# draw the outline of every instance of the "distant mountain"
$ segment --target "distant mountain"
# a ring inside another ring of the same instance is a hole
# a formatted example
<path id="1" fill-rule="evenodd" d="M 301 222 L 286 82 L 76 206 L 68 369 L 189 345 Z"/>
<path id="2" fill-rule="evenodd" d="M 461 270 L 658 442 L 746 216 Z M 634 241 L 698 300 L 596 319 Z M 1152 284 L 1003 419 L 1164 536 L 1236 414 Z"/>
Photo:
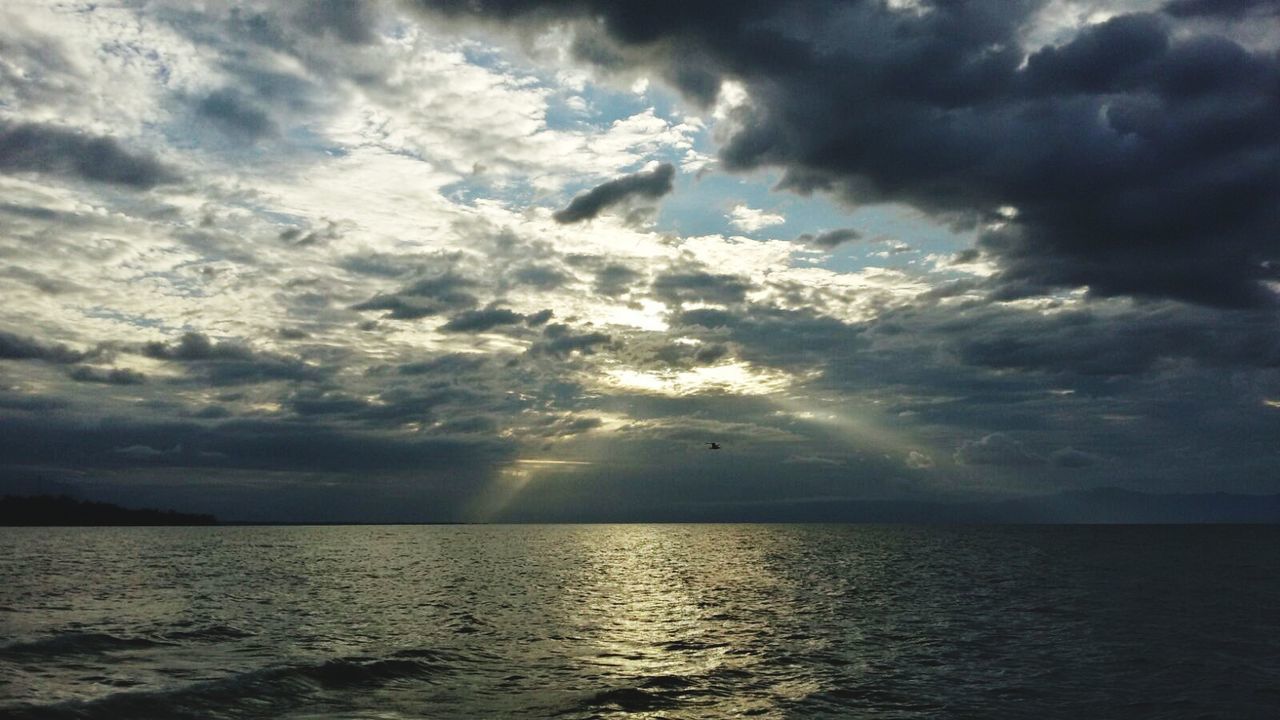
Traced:
<path id="1" fill-rule="evenodd" d="M 0 526 L 155 526 L 178 525 L 212 525 L 218 523 L 213 515 L 180 513 L 171 510 L 139 509 L 129 509 L 108 503 L 78 500 L 64 495 L 15 496 L 7 495 L 0 499 Z"/>

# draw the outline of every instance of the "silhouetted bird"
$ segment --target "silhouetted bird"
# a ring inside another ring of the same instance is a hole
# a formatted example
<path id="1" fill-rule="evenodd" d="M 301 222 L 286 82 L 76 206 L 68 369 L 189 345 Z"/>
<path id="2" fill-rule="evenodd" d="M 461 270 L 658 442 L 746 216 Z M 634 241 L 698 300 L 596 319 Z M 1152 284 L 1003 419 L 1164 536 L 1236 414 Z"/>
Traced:
<path id="1" fill-rule="evenodd" d="M 708 446 L 708 449 L 713 450 L 717 450 L 721 449 L 720 444 L 715 442 L 704 443 Z"/>

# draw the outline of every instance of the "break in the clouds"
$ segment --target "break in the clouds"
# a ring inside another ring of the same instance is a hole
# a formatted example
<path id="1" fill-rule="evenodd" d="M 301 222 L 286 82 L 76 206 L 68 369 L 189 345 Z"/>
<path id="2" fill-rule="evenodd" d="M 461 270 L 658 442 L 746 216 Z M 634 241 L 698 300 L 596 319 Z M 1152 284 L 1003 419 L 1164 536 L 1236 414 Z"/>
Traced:
<path id="1" fill-rule="evenodd" d="M 1204 29 L 1178 25 L 1183 17 L 1234 18 L 1242 25 L 1274 14 L 1269 3 L 1179 3 L 1108 17 L 1060 33 L 1044 46 L 1028 45 L 1027 38 L 1072 4 L 1030 0 L 965 2 L 703 3 L 694 8 L 685 3 L 537 2 L 496 0 L 482 3 L 422 2 L 442 12 L 517 24 L 575 22 L 578 56 L 609 71 L 630 65 L 663 75 L 693 100 L 711 104 L 726 81 L 742 84 L 737 103 L 725 112 L 720 159 L 731 170 L 779 168 L 784 189 L 831 192 L 853 202 L 900 201 L 975 224 L 1006 206 L 1017 211 L 1013 219 L 983 233 L 980 244 L 997 260 L 1003 282 L 1019 295 L 1086 285 L 1096 294 L 1162 297 L 1232 307 L 1273 306 L 1280 273 L 1275 242 L 1280 103 L 1274 89 L 1280 71 L 1273 38 L 1227 24 Z"/>
<path id="2" fill-rule="evenodd" d="M 1274 492 L 1280 412 L 1280 66 L 1274 2 L 1136 1 L 1106 7 L 1076 0 L 679 3 L 448 1 L 267 3 L 245 0 L 196 9 L 179 1 L 76 6 L 21 1 L 0 8 L 0 489 L 48 488 L 250 519 L 533 519 L 794 517 L 865 500 L 970 500 L 1044 494 L 1112 485 L 1151 492 Z"/>

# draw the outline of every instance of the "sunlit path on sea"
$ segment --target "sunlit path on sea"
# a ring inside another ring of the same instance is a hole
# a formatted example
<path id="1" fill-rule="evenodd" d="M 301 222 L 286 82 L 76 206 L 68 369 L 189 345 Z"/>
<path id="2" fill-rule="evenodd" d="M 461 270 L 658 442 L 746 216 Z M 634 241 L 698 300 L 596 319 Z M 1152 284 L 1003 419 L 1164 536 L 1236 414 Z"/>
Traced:
<path id="1" fill-rule="evenodd" d="M 0 560 L 0 618 L 6 638 L 0 648 L 0 715 L 16 718 L 157 718 L 780 717 L 954 718 L 993 717 L 1271 717 L 1280 675 L 1270 640 L 1280 632 L 1280 586 L 1270 568 L 1279 530 L 1268 527 L 924 527 L 740 525 L 449 526 L 30 529 L 0 529 L 9 554 Z"/>

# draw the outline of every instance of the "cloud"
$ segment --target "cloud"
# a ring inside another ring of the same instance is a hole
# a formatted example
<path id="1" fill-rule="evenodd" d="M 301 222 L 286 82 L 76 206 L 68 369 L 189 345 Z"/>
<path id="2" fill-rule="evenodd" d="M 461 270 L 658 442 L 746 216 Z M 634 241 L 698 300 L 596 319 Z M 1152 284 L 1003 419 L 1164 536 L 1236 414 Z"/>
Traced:
<path id="1" fill-rule="evenodd" d="M 440 329 L 449 332 L 484 332 L 499 326 L 518 324 L 524 320 L 525 316 L 505 308 L 489 308 L 464 311 L 453 316 Z"/>
<path id="2" fill-rule="evenodd" d="M 1082 451 L 1069 447 L 1065 447 L 1050 453 L 1048 460 L 1051 465 L 1064 468 L 1082 468 L 1091 466 L 1101 462 L 1101 458 L 1094 454 Z"/>
<path id="3" fill-rule="evenodd" d="M 513 273 L 512 277 L 516 283 L 533 287 L 542 290 L 551 290 L 563 285 L 571 280 L 571 276 L 557 269 L 545 266 L 529 265 L 520 268 Z"/>
<path id="4" fill-rule="evenodd" d="M 813 234 L 806 233 L 799 236 L 796 241 L 800 243 L 827 250 L 831 250 L 842 244 L 861 239 L 862 235 L 854 229 L 845 228 Z"/>
<path id="5" fill-rule="evenodd" d="M 1163 12 L 1176 17 L 1208 17 L 1217 16 L 1237 18 L 1254 13 L 1265 16 L 1280 14 L 1280 8 L 1271 0 L 1171 0 L 1162 7 Z"/>
<path id="6" fill-rule="evenodd" d="M 728 274 L 715 274 L 702 271 L 670 271 L 659 274 L 654 280 L 651 287 L 654 295 L 670 305 L 677 305 L 690 302 L 703 302 L 730 305 L 742 302 L 751 286 L 745 278 Z"/>
<path id="7" fill-rule="evenodd" d="M 154 359 L 181 362 L 198 371 L 204 380 L 214 385 L 230 385 L 268 382 L 277 380 L 300 381 L 320 379 L 325 371 L 296 359 L 272 353 L 256 351 L 245 345 L 231 341 L 215 342 L 202 333 L 189 332 L 183 334 L 175 343 L 149 342 L 142 346 L 141 353 Z"/>
<path id="8" fill-rule="evenodd" d="M 652 170 L 625 176 L 599 185 L 585 193 L 574 197 L 568 206 L 552 215 L 556 222 L 563 224 L 570 224 L 594 218 L 605 209 L 634 198 L 656 199 L 671 192 L 673 187 L 674 167 L 669 163 L 662 163 Z"/>
<path id="9" fill-rule="evenodd" d="M 339 229 L 339 224 L 333 221 L 327 221 L 325 228 L 306 231 L 300 228 L 289 228 L 279 233 L 279 239 L 290 246 L 299 247 L 304 247 L 340 239 L 342 235 Z"/>
<path id="10" fill-rule="evenodd" d="M 267 113 L 232 89 L 225 88 L 207 95 L 197 103 L 196 110 L 199 116 L 210 121 L 217 128 L 232 138 L 253 141 L 276 135 L 278 129 Z"/>
<path id="11" fill-rule="evenodd" d="M 999 280 L 1023 295 L 1086 286 L 1097 296 L 1162 297 L 1221 307 L 1275 306 L 1278 298 L 1264 283 L 1280 279 L 1274 240 L 1280 227 L 1275 191 L 1280 185 L 1280 106 L 1273 91 L 1280 64 L 1272 39 L 1256 49 L 1178 18 L 1182 15 L 1232 14 L 1260 3 L 1172 2 L 1166 14 L 1127 13 L 1069 31 L 1056 46 L 1023 45 L 1043 3 L 1033 0 L 925 3 L 923 12 L 889 3 L 825 3 L 799 13 L 785 0 L 700 7 L 665 5 L 636 13 L 625 4 L 594 0 L 556 5 L 518 1 L 478 4 L 423 0 L 419 4 L 448 14 L 528 27 L 572 20 L 579 58 L 611 71 L 629 67 L 667 78 L 694 100 L 710 105 L 726 82 L 735 83 L 743 100 L 725 108 L 719 163 L 730 172 L 774 168 L 784 173 L 779 186 L 800 192 L 825 191 L 855 203 L 899 201 L 973 227 L 997 217 L 1000 207 L 1018 211 L 983 232 L 981 245 L 998 264 Z"/>
<path id="12" fill-rule="evenodd" d="M 157 359 L 191 361 L 228 361 L 252 359 L 253 353 L 248 347 L 230 342 L 215 343 L 207 336 L 200 333 L 189 332 L 183 334 L 176 343 L 170 344 L 159 342 L 147 343 L 143 348 L 143 355 Z"/>
<path id="13" fill-rule="evenodd" d="M 531 345 L 527 352 L 532 355 L 548 355 L 560 358 L 564 358 L 576 353 L 587 355 L 592 354 L 599 347 L 609 343 L 612 339 L 608 334 L 597 332 L 575 333 L 571 327 L 562 323 L 552 323 L 545 326 L 540 340 Z"/>
<path id="14" fill-rule="evenodd" d="M 0 120 L 0 172 L 37 172 L 141 189 L 149 189 L 159 184 L 175 182 L 178 178 L 173 171 L 150 157 L 126 151 L 114 138 L 92 136 L 55 126 L 32 123 L 7 123 Z"/>
<path id="15" fill-rule="evenodd" d="M 996 432 L 985 436 L 978 440 L 962 442 L 955 452 L 955 459 L 957 463 L 968 465 L 1014 466 L 1042 464 L 1045 460 L 1027 451 L 1021 442 L 1004 433 Z"/>
<path id="16" fill-rule="evenodd" d="M 965 362 L 986 367 L 1101 376 L 1138 375 L 1149 371 L 1161 363 L 1178 359 L 1193 361 L 1208 366 L 1252 366 L 1260 368 L 1280 367 L 1280 339 L 1269 329 L 1271 313 L 1264 311 L 1220 312 L 1169 304 L 1144 304 L 1119 313 L 1087 308 L 1061 312 L 1046 318 L 1021 318 L 1021 322 L 1008 322 L 1016 316 L 1002 318 L 984 326 L 968 328 L 964 335 L 956 338 L 958 354 Z"/>
<path id="17" fill-rule="evenodd" d="M 71 349 L 61 344 L 48 344 L 34 338 L 21 336 L 0 330 L 0 359 L 17 360 L 38 360 L 59 364 L 66 364 L 79 362 L 90 357 L 93 354 Z"/>
<path id="18" fill-rule="evenodd" d="M 489 360 L 485 355 L 466 353 L 450 353 L 428 360 L 409 363 L 398 366 L 397 373 L 404 375 L 438 375 L 454 378 L 470 373 L 478 369 Z"/>
<path id="19" fill-rule="evenodd" d="M 537 312 L 524 316 L 524 323 L 530 327 L 537 327 L 546 324 L 554 315 L 554 310 L 547 308 Z"/>
<path id="20" fill-rule="evenodd" d="M 728 215 L 729 222 L 736 228 L 745 232 L 754 232 L 763 228 L 784 223 L 786 219 L 782 214 L 770 213 L 760 209 L 754 209 L 743 203 L 739 203 L 733 207 Z"/>
<path id="21" fill-rule="evenodd" d="M 627 266 L 615 263 L 603 266 L 596 273 L 594 287 L 597 293 L 610 297 L 616 297 L 626 293 L 642 277 L 641 273 Z"/>
<path id="22" fill-rule="evenodd" d="M 119 447 L 114 449 L 115 454 L 135 460 L 148 460 L 161 457 L 180 454 L 182 449 L 181 445 L 177 445 L 169 450 L 159 450 L 147 445 L 139 444 L 123 447 Z"/>
<path id="23" fill-rule="evenodd" d="M 14 266 L 0 269 L 0 277 L 9 277 L 28 284 L 44 293 L 55 295 L 81 291 L 85 289 L 75 283 L 58 278 L 51 277 L 21 267 Z M 17 209 L 10 206 L 0 206 L 0 211 L 7 211 L 11 212 Z M 56 219 L 56 214 L 46 215 L 45 219 Z"/>
<path id="24" fill-rule="evenodd" d="M 726 520 L 751 507 L 792 507 L 800 520 L 840 498 L 1018 493 L 1122 481 L 1141 489 L 1273 492 L 1280 352 L 1274 309 L 1222 300 L 1280 268 L 1259 198 L 1275 103 L 1255 90 L 1275 77 L 1266 7 L 1208 15 L 1209 3 L 1173 3 L 1165 13 L 1079 15 L 1071 2 L 647 4 L 641 12 L 598 0 L 537 4 L 503 0 L 453 6 L 510 16 L 525 45 L 498 47 L 511 33 L 457 34 L 467 23 L 422 22 L 401 3 L 217 6 L 198 17 L 169 3 L 16 13 L 1 35 L 0 96 L 6 128 L 53 128 L 200 180 L 141 194 L 125 183 L 89 182 L 70 165 L 7 170 L 1 214 L 0 478 L 38 471 L 123 494 L 147 492 L 269 516 L 379 518 L 411 506 L 448 514 L 526 457 L 573 460 L 578 483 L 529 482 L 511 512 L 584 520 L 609 504 L 651 519 L 714 505 Z M 757 220 L 779 209 L 800 229 L 769 242 L 719 235 L 735 202 Z M 599 222 L 555 223 L 546 201 L 605 183 L 583 195 Z M 721 159 L 671 199 L 654 165 L 694 168 L 715 147 Z M 637 167 L 653 180 L 654 198 L 604 182 Z M 871 206 L 842 227 L 827 198 Z M 632 221 L 657 198 L 668 203 L 651 224 Z M 862 234 L 894 242 L 836 253 Z M 828 196 L 779 200 L 765 186 L 780 180 L 780 190 Z M 726 437 L 728 454 L 704 452 L 700 441 Z M 644 99 L 626 90 L 640 75 L 654 82 Z M 907 242 L 920 256 L 877 257 Z"/>
<path id="25" fill-rule="evenodd" d="M 468 289 L 479 286 L 476 281 L 451 272 L 416 280 L 392 294 L 379 294 L 368 300 L 350 307 L 358 311 L 378 310 L 388 311 L 384 318 L 409 320 L 436 315 L 446 311 L 469 309 L 480 302 Z"/>
<path id="26" fill-rule="evenodd" d="M 366 44 L 374 42 L 377 37 L 372 28 L 376 20 L 376 5 L 362 0 L 310 0 L 298 4 L 292 18 L 294 23 L 306 33 L 319 37 L 331 37 L 348 44 Z"/>
<path id="27" fill-rule="evenodd" d="M 136 385 L 144 383 L 146 379 L 145 375 L 139 372 L 125 368 L 118 368 L 100 369 L 86 366 L 82 366 L 73 369 L 67 376 L 78 382 L 84 382 L 117 385 Z"/>

